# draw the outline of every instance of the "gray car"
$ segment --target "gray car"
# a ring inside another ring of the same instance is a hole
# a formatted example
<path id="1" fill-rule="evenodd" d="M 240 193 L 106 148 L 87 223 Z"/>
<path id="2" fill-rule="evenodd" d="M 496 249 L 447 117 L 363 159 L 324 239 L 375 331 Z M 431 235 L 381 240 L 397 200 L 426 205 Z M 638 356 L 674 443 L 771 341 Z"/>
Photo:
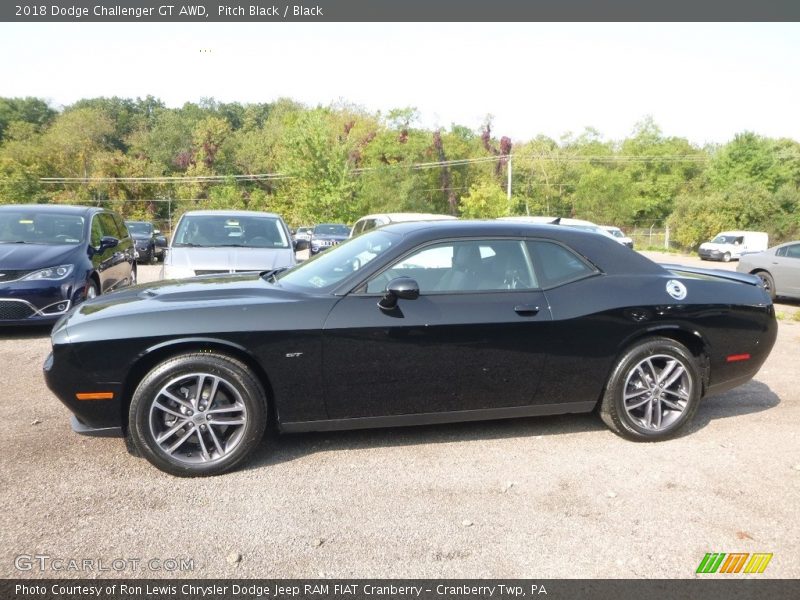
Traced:
<path id="1" fill-rule="evenodd" d="M 773 299 L 777 296 L 800 299 L 800 241 L 793 241 L 773 247 L 763 252 L 742 255 L 736 271 L 758 275 L 762 280 L 765 287 Z"/>
<path id="2" fill-rule="evenodd" d="M 296 265 L 293 243 L 289 230 L 282 218 L 276 214 L 251 211 L 209 210 L 205 211 L 190 211 L 183 214 L 176 228 L 163 264 L 162 278 L 175 279 L 209 274 L 272 270 Z"/>

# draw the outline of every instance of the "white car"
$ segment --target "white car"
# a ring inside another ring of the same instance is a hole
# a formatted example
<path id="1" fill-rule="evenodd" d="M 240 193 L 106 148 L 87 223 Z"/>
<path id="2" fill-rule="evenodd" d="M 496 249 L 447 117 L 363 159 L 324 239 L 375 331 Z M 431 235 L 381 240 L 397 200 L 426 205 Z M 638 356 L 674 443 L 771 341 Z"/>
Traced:
<path id="1" fill-rule="evenodd" d="M 450 215 L 426 213 L 385 213 L 381 214 L 373 214 L 362 217 L 353 226 L 350 237 L 354 237 L 365 232 L 391 223 L 417 221 L 440 220 L 454 220 L 458 218 Z"/>
<path id="2" fill-rule="evenodd" d="M 633 241 L 630 237 L 626 236 L 622 230 L 618 227 L 612 226 L 601 226 L 601 228 L 608 232 L 620 243 L 632 249 L 633 249 L 634 245 Z"/>
<path id="3" fill-rule="evenodd" d="M 178 223 L 165 257 L 161 274 L 162 279 L 186 278 L 200 275 L 254 271 L 265 271 L 294 266 L 296 262 L 292 239 L 288 227 L 278 214 L 249 211 L 209 211 L 190 211 L 183 214 Z"/>
<path id="4" fill-rule="evenodd" d="M 766 251 L 768 247 L 768 234 L 764 232 L 744 231 L 726 231 L 720 233 L 712 241 L 702 243 L 699 248 L 699 255 L 702 260 L 719 260 L 726 262 L 737 260 L 744 254 Z"/>

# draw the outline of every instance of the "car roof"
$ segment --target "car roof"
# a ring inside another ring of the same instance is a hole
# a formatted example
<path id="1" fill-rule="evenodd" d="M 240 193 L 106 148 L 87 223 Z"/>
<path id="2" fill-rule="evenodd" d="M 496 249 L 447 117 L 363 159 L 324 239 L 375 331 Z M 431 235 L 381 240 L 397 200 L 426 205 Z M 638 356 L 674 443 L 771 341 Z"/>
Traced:
<path id="1" fill-rule="evenodd" d="M 71 205 L 53 204 L 33 204 L 23 205 L 15 204 L 13 205 L 6 205 L 0 206 L 0 211 L 17 211 L 22 210 L 30 212 L 39 213 L 61 214 L 82 216 L 99 212 L 111 212 L 106 209 L 98 207 L 91 207 Z"/>
<path id="2" fill-rule="evenodd" d="M 548 216 L 511 216 L 509 217 L 500 217 L 496 220 L 532 223 L 550 224 L 557 220 L 558 220 L 560 225 L 578 225 L 600 227 L 596 224 L 589 221 L 579 219 L 554 217 Z"/>
<path id="3" fill-rule="evenodd" d="M 187 215 L 192 216 L 217 216 L 240 217 L 251 216 L 260 217 L 281 218 L 279 214 L 259 211 L 231 210 L 193 210 L 183 213 L 182 217 Z"/>
<path id="4" fill-rule="evenodd" d="M 418 220 L 457 220 L 456 216 L 431 213 L 421 213 L 402 212 L 398 213 L 379 213 L 366 215 L 358 219 L 359 221 L 369 219 L 375 219 L 382 218 L 387 219 L 393 222 L 411 221 Z"/>

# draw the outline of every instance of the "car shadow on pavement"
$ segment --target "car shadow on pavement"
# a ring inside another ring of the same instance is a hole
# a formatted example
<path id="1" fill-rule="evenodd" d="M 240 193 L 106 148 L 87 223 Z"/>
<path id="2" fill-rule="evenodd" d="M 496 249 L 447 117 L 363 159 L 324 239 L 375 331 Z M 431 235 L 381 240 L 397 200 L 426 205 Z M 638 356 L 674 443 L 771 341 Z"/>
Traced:
<path id="1" fill-rule="evenodd" d="M 705 427 L 713 420 L 725 418 L 737 417 L 760 412 L 774 408 L 780 404 L 781 400 L 767 385 L 759 381 L 751 380 L 751 381 L 733 390 L 718 395 L 710 396 L 702 400 L 694 419 L 683 435 L 689 435 Z"/>
<path id="2" fill-rule="evenodd" d="M 281 434 L 270 428 L 262 444 L 248 463 L 242 469 L 255 469 L 298 459 L 310 454 L 321 452 L 461 442 L 536 437 L 586 432 L 601 431 L 607 429 L 595 412 L 589 413 L 519 418 L 490 421 L 483 421 L 359 430 Z"/>
<path id="3" fill-rule="evenodd" d="M 49 337 L 52 330 L 52 324 L 47 325 L 10 327 L 6 327 L 0 328 L 0 340 L 7 339 L 32 339 Z"/>
<path id="4" fill-rule="evenodd" d="M 596 413 L 588 413 L 447 424 L 343 431 L 280 434 L 271 427 L 252 459 L 241 469 L 249 470 L 292 461 L 317 452 L 340 451 L 446 443 L 535 437 L 604 431 L 606 427 Z M 702 400 L 692 424 L 678 437 L 688 436 L 704 428 L 713 420 L 741 416 L 771 409 L 779 405 L 781 400 L 768 386 L 758 381 L 752 381 L 734 390 Z"/>

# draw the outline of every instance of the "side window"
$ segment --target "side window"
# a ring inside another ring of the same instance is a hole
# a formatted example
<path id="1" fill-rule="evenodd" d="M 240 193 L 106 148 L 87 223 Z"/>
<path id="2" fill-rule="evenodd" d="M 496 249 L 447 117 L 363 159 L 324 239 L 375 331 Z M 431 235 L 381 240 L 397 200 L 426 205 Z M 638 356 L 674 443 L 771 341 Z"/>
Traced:
<path id="1" fill-rule="evenodd" d="M 527 245 L 532 259 L 535 273 L 542 288 L 548 288 L 586 277 L 597 272 L 574 252 L 559 244 L 546 241 L 528 241 Z"/>
<path id="2" fill-rule="evenodd" d="M 776 250 L 775 254 L 780 257 L 787 256 L 787 252 L 789 247 L 784 247 Z"/>
<path id="3" fill-rule="evenodd" d="M 110 213 L 101 213 L 98 215 L 103 236 L 111 236 L 118 239 L 122 237 L 118 229 L 113 217 Z"/>
<path id="4" fill-rule="evenodd" d="M 786 248 L 786 256 L 792 258 L 800 258 L 800 244 L 795 244 Z"/>
<path id="5" fill-rule="evenodd" d="M 369 282 L 367 286 L 367 293 L 382 293 L 390 281 L 399 277 L 412 277 L 419 283 L 421 293 L 438 293 L 524 289 L 533 289 L 537 286 L 524 244 L 518 240 L 470 240 L 446 242 L 425 247 L 401 260 Z"/>
<path id="6" fill-rule="evenodd" d="M 102 226 L 100 222 L 100 214 L 96 214 L 92 217 L 91 230 L 91 245 L 95 248 L 100 246 L 101 239 L 104 235 Z"/>
<path id="7" fill-rule="evenodd" d="M 118 238 L 121 239 L 127 238 L 130 235 L 127 227 L 122 220 L 117 214 L 112 214 L 113 220 L 119 233 Z"/>

